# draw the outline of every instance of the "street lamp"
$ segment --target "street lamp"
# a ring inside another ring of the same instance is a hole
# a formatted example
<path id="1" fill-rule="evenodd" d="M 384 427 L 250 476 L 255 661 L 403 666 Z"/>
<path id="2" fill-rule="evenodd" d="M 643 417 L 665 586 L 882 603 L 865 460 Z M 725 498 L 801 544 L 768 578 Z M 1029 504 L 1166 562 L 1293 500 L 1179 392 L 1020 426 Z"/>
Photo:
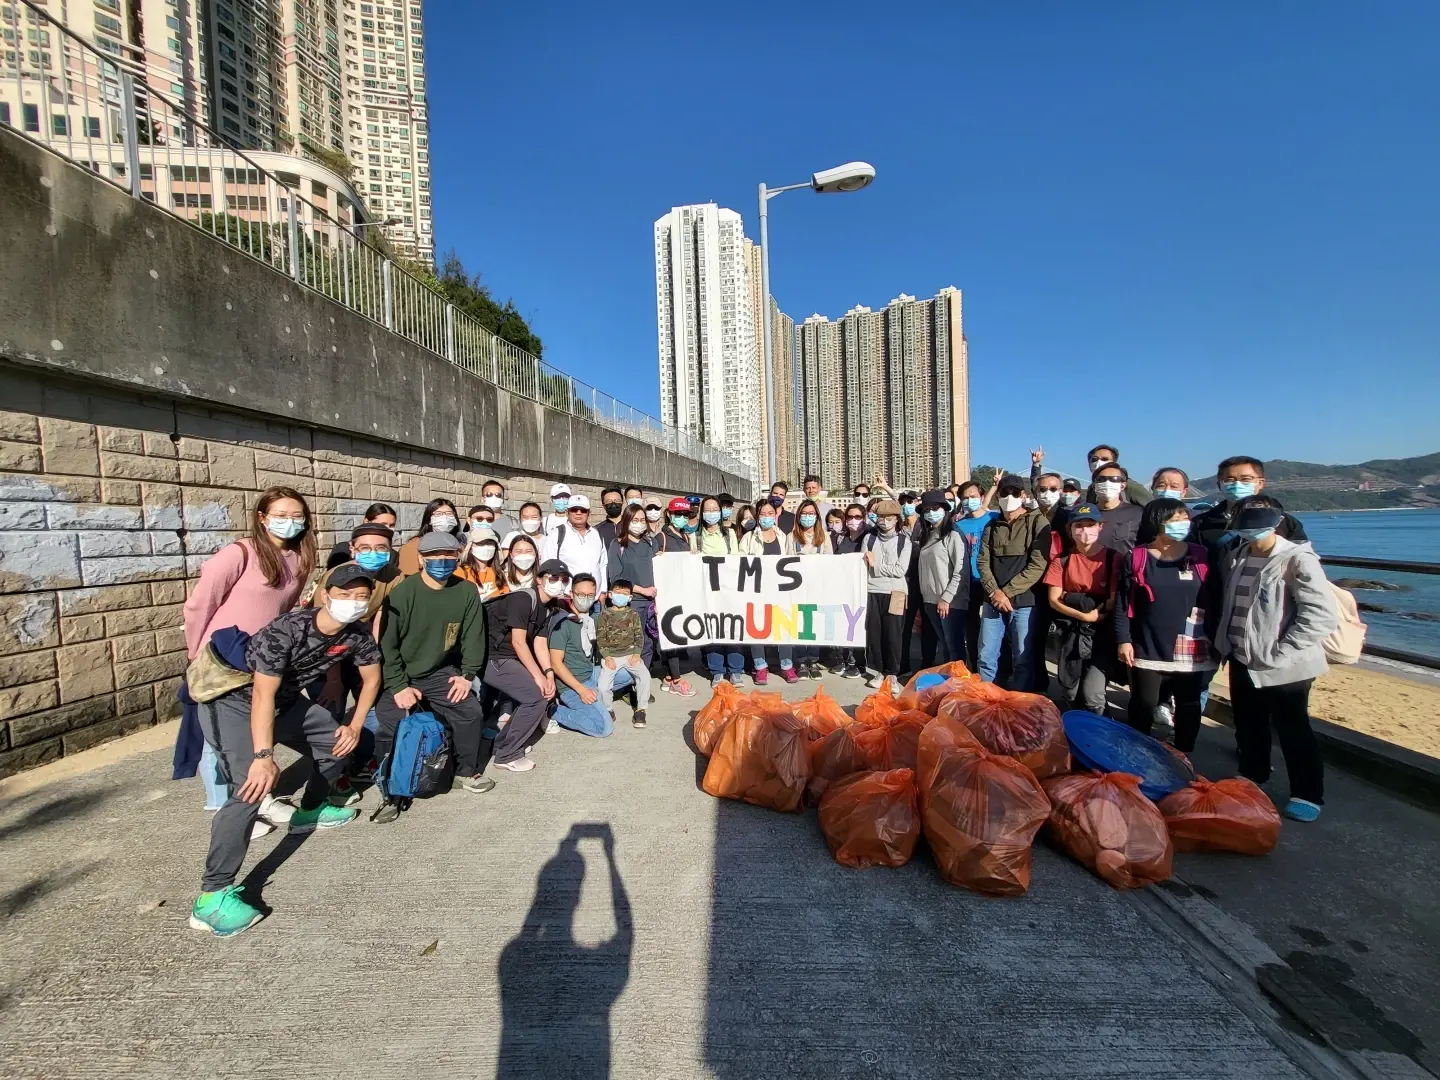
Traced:
<path id="1" fill-rule="evenodd" d="M 402 218 L 393 216 L 381 221 L 376 221 L 355 223 L 351 223 L 349 227 L 357 236 L 360 229 L 367 228 L 382 228 L 397 225 L 402 223 Z"/>
<path id="2" fill-rule="evenodd" d="M 769 188 L 763 182 L 759 184 L 759 214 L 762 255 L 763 362 L 768 436 L 768 466 L 769 480 L 772 485 L 777 480 L 776 429 L 776 415 L 772 374 L 772 323 L 769 276 L 768 209 L 769 200 L 787 191 L 808 187 L 818 193 L 843 193 L 857 191 L 869 185 L 875 177 L 875 168 L 864 162 L 851 162 L 812 175 L 810 182 Z"/>

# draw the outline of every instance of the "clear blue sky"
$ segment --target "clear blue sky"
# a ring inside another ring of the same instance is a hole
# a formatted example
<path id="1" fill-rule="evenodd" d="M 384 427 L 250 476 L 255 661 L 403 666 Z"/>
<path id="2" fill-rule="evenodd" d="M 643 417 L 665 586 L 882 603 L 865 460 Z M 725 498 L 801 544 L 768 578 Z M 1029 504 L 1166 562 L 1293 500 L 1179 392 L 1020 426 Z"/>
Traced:
<path id="1" fill-rule="evenodd" d="M 1093 442 L 1113 441 L 1136 472 L 1171 462 L 1202 472 L 1228 452 L 1336 463 L 1440 451 L 1440 141 L 1440 81 L 1434 68 L 1440 5 L 1430 0 L 1376 4 L 1314 2 L 937 4 L 926 14 L 872 4 L 724 4 L 724 18 L 693 13 L 688 5 L 496 4 L 427 0 L 437 239 L 503 297 L 512 296 L 545 342 L 547 361 L 658 414 L 652 222 L 673 205 L 711 200 L 740 211 L 756 237 L 756 184 L 804 181 L 812 170 L 859 158 L 877 166 L 876 184 L 859 194 L 823 197 L 799 190 L 771 203 L 773 293 L 797 322 L 816 310 L 833 318 L 857 302 L 878 308 L 903 291 L 924 297 L 951 283 L 964 290 L 972 392 L 972 460 L 1019 466 L 1038 442 L 1058 467 L 1074 472 Z"/>

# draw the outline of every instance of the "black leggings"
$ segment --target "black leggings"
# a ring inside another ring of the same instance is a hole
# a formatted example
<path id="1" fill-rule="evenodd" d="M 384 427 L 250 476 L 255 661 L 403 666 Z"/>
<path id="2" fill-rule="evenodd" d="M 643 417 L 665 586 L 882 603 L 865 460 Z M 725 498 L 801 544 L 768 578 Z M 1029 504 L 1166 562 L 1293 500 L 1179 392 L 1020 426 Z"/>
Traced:
<path id="1" fill-rule="evenodd" d="M 1200 695 L 1209 673 L 1193 672 L 1167 672 L 1137 668 L 1129 668 L 1131 692 L 1127 718 L 1128 725 L 1147 735 L 1151 733 L 1157 705 L 1172 696 L 1175 700 L 1174 724 L 1176 748 L 1187 754 L 1193 752 L 1201 723 Z"/>
<path id="2" fill-rule="evenodd" d="M 1323 805 L 1323 765 L 1318 742 L 1311 726 L 1307 700 L 1314 680 L 1306 680 L 1275 686 L 1255 687 L 1246 666 L 1232 660 L 1229 666 L 1230 689 L 1240 774 L 1258 784 L 1267 783 L 1271 773 L 1271 727 L 1278 737 L 1289 780 L 1290 796 Z"/>

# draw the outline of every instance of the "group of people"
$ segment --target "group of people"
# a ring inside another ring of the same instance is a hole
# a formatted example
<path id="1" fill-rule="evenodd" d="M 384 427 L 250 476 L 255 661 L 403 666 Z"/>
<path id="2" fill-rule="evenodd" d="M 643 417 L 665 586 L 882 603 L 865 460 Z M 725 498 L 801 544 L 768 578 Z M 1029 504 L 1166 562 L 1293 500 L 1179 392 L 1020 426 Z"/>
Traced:
<path id="1" fill-rule="evenodd" d="M 1291 779 L 1290 816 L 1313 821 L 1323 797 L 1320 760 L 1308 719 L 1309 684 L 1326 666 L 1320 643 L 1335 623 L 1334 603 L 1300 524 L 1264 492 L 1263 466 L 1253 458 L 1228 458 L 1218 470 L 1226 501 L 1191 520 L 1183 471 L 1161 469 L 1147 489 L 1131 480 L 1113 447 L 1092 450 L 1088 482 L 1045 471 L 1036 450 L 1029 478 L 998 472 L 988 491 L 972 480 L 917 494 L 858 484 L 849 499 L 826 500 L 818 477 L 809 476 L 793 509 L 783 480 L 752 505 L 727 494 L 656 497 L 637 487 L 604 489 L 597 514 L 585 495 L 554 484 L 548 510 L 529 500 L 510 515 L 503 484 L 490 480 L 467 513 L 442 497 L 425 506 L 416 534 L 398 545 L 396 509 L 379 502 L 328 556 L 317 549 L 314 518 L 302 494 L 285 486 L 268 489 L 255 506 L 249 533 L 207 559 L 184 609 L 190 669 L 180 691 L 186 712 L 176 756 L 176 776 L 201 772 L 213 818 L 205 873 L 190 924 L 223 937 L 244 931 L 262 917 L 235 883 L 251 838 L 284 823 L 293 833 L 338 827 L 358 816 L 356 783 L 375 782 L 383 798 L 371 820 L 394 823 L 409 804 L 387 790 L 386 765 L 407 714 L 423 708 L 450 734 L 457 785 L 477 795 L 495 788 L 487 769 L 529 773 L 537 740 L 559 727 L 598 737 L 613 731 L 615 696 L 630 693 L 632 725 L 644 729 L 652 687 L 685 698 L 696 695 L 684 672 L 686 652 L 660 648 L 656 626 L 654 559 L 679 555 L 862 555 L 867 577 L 866 644 L 862 651 L 772 646 L 781 677 L 789 684 L 831 671 L 875 685 L 910 669 L 913 630 L 919 628 L 921 667 L 960 658 L 986 679 L 1029 691 L 1049 686 L 1042 642 L 1056 628 L 1061 691 L 1071 700 L 1103 712 L 1107 681 L 1130 682 L 1128 721 L 1146 733 L 1172 700 L 1177 748 L 1191 750 L 1200 724 L 1201 699 L 1220 659 L 1229 659 L 1241 773 L 1261 783 L 1269 778 L 1271 726 L 1279 734 Z M 310 759 L 310 777 L 295 806 L 275 799 L 276 744 L 292 745 Z M 743 679 L 747 658 L 731 647 L 702 650 L 711 684 Z M 759 645 L 750 648 L 749 675 L 760 686 L 769 680 L 770 658 Z"/>

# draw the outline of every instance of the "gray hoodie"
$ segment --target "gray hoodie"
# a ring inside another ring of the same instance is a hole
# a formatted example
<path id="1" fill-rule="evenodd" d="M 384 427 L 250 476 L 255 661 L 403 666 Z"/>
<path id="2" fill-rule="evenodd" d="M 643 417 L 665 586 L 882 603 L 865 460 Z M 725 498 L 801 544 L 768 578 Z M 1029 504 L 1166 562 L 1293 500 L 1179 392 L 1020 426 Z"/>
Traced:
<path id="1" fill-rule="evenodd" d="M 968 569 L 964 536 L 957 530 L 951 529 L 943 538 L 930 540 L 919 550 L 918 561 L 919 585 L 923 603 L 930 604 L 944 603 L 955 605 L 958 597 L 960 607 L 968 604 Z"/>
<path id="2" fill-rule="evenodd" d="M 1245 622 L 1245 642 L 1249 658 L 1246 666 L 1256 687 L 1279 686 L 1319 677 L 1329 669 L 1322 642 L 1338 626 L 1338 613 L 1331 588 L 1312 545 L 1279 539 L 1260 574 Z M 1222 658 L 1232 658 L 1235 647 L 1228 634 L 1241 568 L 1249 546 L 1243 542 L 1220 555 L 1222 598 L 1214 643 Z"/>

